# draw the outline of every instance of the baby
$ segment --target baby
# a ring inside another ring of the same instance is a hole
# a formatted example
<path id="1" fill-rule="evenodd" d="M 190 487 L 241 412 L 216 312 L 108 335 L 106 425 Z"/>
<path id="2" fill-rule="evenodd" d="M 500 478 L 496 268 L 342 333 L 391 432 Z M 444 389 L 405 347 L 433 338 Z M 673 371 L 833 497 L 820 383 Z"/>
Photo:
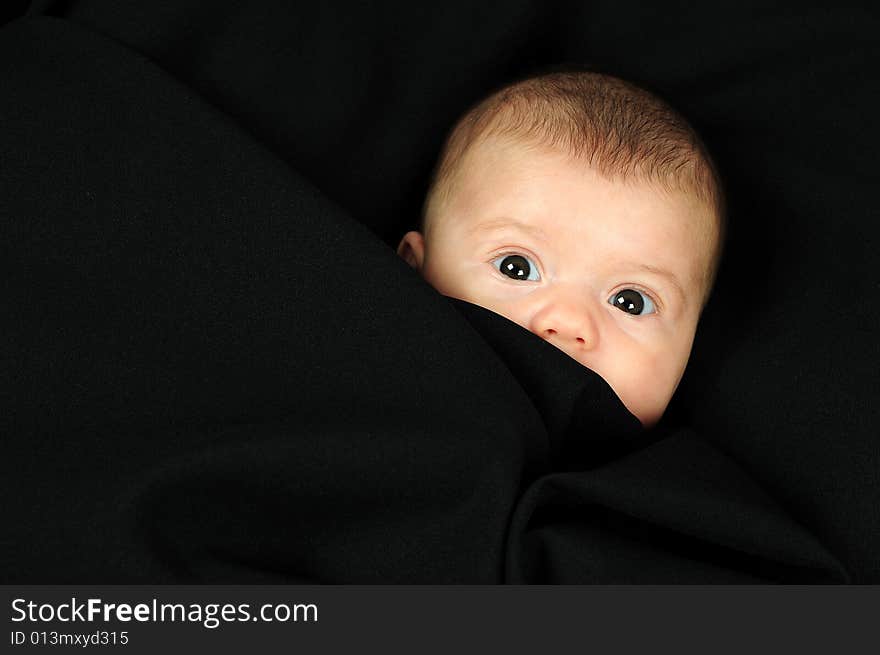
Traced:
<path id="1" fill-rule="evenodd" d="M 441 293 L 485 307 L 532 331 L 602 377 L 646 428 L 660 420 L 686 368 L 698 322 L 713 285 L 721 256 L 726 224 L 723 192 L 716 168 L 703 143 L 681 115 L 650 93 L 622 80 L 592 72 L 565 72 L 530 78 L 499 90 L 467 112 L 448 136 L 426 199 L 421 229 L 404 234 L 397 252 Z"/>

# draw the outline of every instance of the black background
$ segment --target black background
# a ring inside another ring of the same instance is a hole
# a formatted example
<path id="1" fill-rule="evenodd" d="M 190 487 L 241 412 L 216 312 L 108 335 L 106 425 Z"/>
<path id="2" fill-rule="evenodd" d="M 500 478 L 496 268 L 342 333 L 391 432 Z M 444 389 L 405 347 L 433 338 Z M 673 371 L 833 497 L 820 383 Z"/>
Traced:
<path id="1" fill-rule="evenodd" d="M 880 582 L 880 449 L 877 402 L 876 203 L 878 12 L 863 9 L 592 2 L 319 3 L 74 0 L 37 3 L 29 17 L 0 29 L 0 253 L 4 278 L 0 391 L 4 512 L 2 578 L 11 582 Z M 715 293 L 702 319 L 689 368 L 661 426 L 643 435 L 603 381 L 521 329 L 476 307 L 439 297 L 398 259 L 391 248 L 416 221 L 433 162 L 447 128 L 469 104 L 517 75 L 564 63 L 589 64 L 654 89 L 690 118 L 717 157 L 730 197 L 730 238 Z"/>

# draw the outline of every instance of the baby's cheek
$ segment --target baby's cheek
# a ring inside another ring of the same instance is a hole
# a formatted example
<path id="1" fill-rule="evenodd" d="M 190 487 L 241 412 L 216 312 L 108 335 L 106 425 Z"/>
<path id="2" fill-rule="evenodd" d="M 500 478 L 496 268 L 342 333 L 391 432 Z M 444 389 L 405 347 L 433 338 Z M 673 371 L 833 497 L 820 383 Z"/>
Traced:
<path id="1" fill-rule="evenodd" d="M 456 258 L 443 252 L 426 258 L 422 273 L 424 278 L 436 289 L 446 295 L 452 295 L 456 293 L 464 293 L 468 291 L 468 277 L 462 267 L 461 262 L 456 261 Z"/>
<path id="2" fill-rule="evenodd" d="M 668 350 L 630 347 L 628 351 L 621 345 L 610 353 L 603 353 L 603 361 L 610 369 L 607 379 L 627 408 L 645 424 L 654 422 L 660 418 L 669 402 L 677 380 L 677 357 Z"/>
<path id="3" fill-rule="evenodd" d="M 475 294 L 473 284 L 469 283 L 466 275 L 453 266 L 444 265 L 443 261 L 434 260 L 426 265 L 422 272 L 423 278 L 441 294 L 466 300 L 471 301 Z"/>
<path id="4" fill-rule="evenodd" d="M 423 268 L 421 272 L 423 278 L 433 287 L 438 291 L 445 294 L 449 288 L 448 280 L 449 276 L 445 274 L 441 267 L 437 264 L 436 260 L 428 260 Z"/>

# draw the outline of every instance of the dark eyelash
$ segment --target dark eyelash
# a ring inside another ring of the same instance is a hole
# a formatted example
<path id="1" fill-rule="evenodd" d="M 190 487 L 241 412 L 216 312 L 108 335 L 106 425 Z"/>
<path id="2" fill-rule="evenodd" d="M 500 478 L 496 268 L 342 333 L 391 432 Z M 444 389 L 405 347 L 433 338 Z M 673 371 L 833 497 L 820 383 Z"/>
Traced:
<path id="1" fill-rule="evenodd" d="M 542 273 L 538 257 L 526 251 L 518 251 L 514 250 L 508 251 L 504 250 L 496 253 L 490 258 L 489 263 L 492 263 L 496 260 L 503 257 L 515 255 L 524 257 L 535 263 L 538 269 L 539 273 Z"/>

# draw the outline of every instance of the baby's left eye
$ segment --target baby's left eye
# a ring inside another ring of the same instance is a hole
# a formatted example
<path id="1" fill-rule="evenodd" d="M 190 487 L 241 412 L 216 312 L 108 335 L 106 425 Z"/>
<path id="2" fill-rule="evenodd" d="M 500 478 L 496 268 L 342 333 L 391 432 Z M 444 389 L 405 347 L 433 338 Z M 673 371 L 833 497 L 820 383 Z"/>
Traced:
<path id="1" fill-rule="evenodd" d="M 537 266 L 527 257 L 523 255 L 512 254 L 502 256 L 495 259 L 492 263 L 501 273 L 513 279 L 518 280 L 539 281 L 540 277 Z"/>
<path id="2" fill-rule="evenodd" d="M 630 314 L 639 315 L 655 313 L 656 309 L 650 297 L 643 293 L 631 288 L 621 290 L 609 298 L 609 303 Z"/>

